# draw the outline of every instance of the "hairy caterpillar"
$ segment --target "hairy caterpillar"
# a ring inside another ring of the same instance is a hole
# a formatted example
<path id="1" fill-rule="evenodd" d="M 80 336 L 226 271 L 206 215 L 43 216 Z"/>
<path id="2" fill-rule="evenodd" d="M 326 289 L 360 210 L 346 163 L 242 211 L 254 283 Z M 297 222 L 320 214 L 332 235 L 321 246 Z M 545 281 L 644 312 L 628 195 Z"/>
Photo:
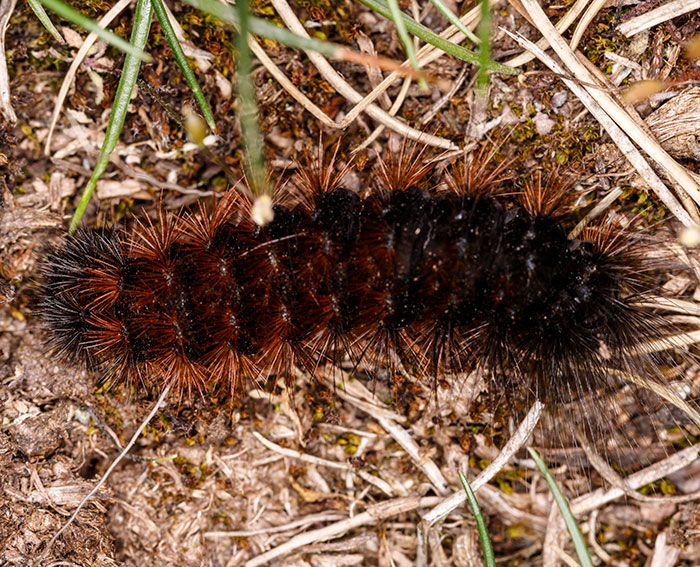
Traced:
<path id="1" fill-rule="evenodd" d="M 128 380 L 159 389 L 170 383 L 179 396 L 221 389 L 236 397 L 243 380 L 265 381 L 269 375 L 285 374 L 295 363 L 313 372 L 321 363 L 338 361 L 345 356 L 372 369 L 396 360 L 423 377 L 436 377 L 442 371 L 465 371 L 480 366 L 491 371 L 490 390 L 515 407 L 537 398 L 556 406 L 591 400 L 626 381 L 618 377 L 644 372 L 648 385 L 665 382 L 653 354 L 632 351 L 639 341 L 664 337 L 673 329 L 662 315 L 640 303 L 659 286 L 654 274 L 659 266 L 646 260 L 640 235 L 601 224 L 587 227 L 577 239 L 567 238 L 566 181 L 557 176 L 527 181 L 519 195 L 503 164 L 490 167 L 484 153 L 468 165 L 459 164 L 448 177 L 448 188 L 429 189 L 429 166 L 422 165 L 418 154 L 403 151 L 379 166 L 376 185 L 360 195 L 342 187 L 343 173 L 321 159 L 300 169 L 291 205 L 275 204 L 273 221 L 262 227 L 252 221 L 250 199 L 230 191 L 210 215 L 202 208 L 195 214 L 161 217 L 159 224 L 141 223 L 133 233 L 83 230 L 52 253 L 45 264 L 41 310 L 54 352 L 102 371 L 105 380 Z"/>

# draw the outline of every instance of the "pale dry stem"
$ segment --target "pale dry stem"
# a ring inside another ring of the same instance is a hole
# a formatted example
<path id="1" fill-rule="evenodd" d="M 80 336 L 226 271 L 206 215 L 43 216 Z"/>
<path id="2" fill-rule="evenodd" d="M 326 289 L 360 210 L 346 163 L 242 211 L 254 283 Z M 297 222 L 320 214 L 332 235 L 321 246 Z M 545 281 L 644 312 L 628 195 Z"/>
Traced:
<path id="1" fill-rule="evenodd" d="M 448 149 L 457 149 L 456 145 L 450 141 L 440 137 L 426 134 L 405 124 L 374 104 L 371 104 L 342 77 L 322 55 L 310 51 L 306 54 L 324 79 L 340 94 L 352 103 L 357 105 L 361 105 L 357 112 L 363 111 L 376 120 L 395 131 L 411 139 L 418 140 L 425 144 Z M 290 30 L 303 37 L 309 37 L 307 32 L 286 0 L 272 0 L 272 5 Z"/>
<path id="2" fill-rule="evenodd" d="M 578 0 L 571 7 L 567 13 L 556 23 L 555 28 L 561 33 L 565 32 L 585 9 L 590 0 Z M 526 50 L 521 54 L 506 62 L 507 65 L 514 67 L 521 67 L 535 58 L 534 54 Z M 549 45 L 543 37 L 536 43 L 537 47 L 543 50 L 547 49 Z"/>
<path id="3" fill-rule="evenodd" d="M 678 452 L 673 455 L 621 480 L 625 487 L 601 488 L 573 500 L 570 505 L 571 511 L 575 516 L 581 517 L 625 495 L 628 490 L 636 490 L 648 484 L 656 481 L 693 463 L 700 454 L 700 445 L 695 445 Z M 550 567 L 558 565 L 559 557 L 554 550 L 554 546 L 560 546 L 566 530 L 560 513 L 556 505 L 552 505 L 548 522 L 548 526 L 543 547 L 543 565 Z"/>
<path id="4" fill-rule="evenodd" d="M 151 411 L 138 428 L 127 445 L 111 464 L 102 477 L 92 490 L 84 497 L 68 520 L 56 533 L 47 544 L 38 560 L 40 561 L 47 556 L 53 545 L 60 536 L 74 521 L 82 509 L 101 488 L 119 463 L 126 456 L 138 439 L 143 431 L 157 413 L 163 406 L 170 391 L 172 383 L 168 383 Z"/>
<path id="5" fill-rule="evenodd" d="M 262 444 L 267 448 L 286 457 L 316 465 L 342 470 L 348 472 L 356 473 L 362 479 L 376 487 L 389 497 L 395 496 L 395 492 L 388 483 L 380 478 L 371 475 L 361 470 L 355 470 L 351 465 L 328 460 L 291 449 L 282 447 L 270 441 L 257 432 L 253 432 L 253 436 Z"/>
<path id="6" fill-rule="evenodd" d="M 534 430 L 544 410 L 544 404 L 536 400 L 514 434 L 491 464 L 469 484 L 475 493 L 498 473 L 525 444 Z M 440 504 L 424 515 L 421 524 L 430 527 L 442 519 L 466 501 L 467 495 L 463 489 L 459 489 L 450 496 L 442 500 Z"/>
<path id="7" fill-rule="evenodd" d="M 591 113 L 605 129 L 624 155 L 672 213 L 687 227 L 697 226 L 689 212 L 685 210 L 676 198 L 664 184 L 626 134 L 607 114 L 585 87 L 570 79 L 563 79 L 564 83 L 581 101 Z M 504 31 L 523 47 L 531 51 L 554 72 L 565 76 L 569 75 L 560 65 L 531 42 L 519 34 L 514 34 L 504 29 Z M 601 91 L 597 92 L 602 96 Z"/>
<path id="8" fill-rule="evenodd" d="M 630 19 L 618 26 L 618 31 L 629 37 L 659 24 L 695 10 L 700 9 L 700 0 L 674 0 L 636 17 Z"/>
<path id="9" fill-rule="evenodd" d="M 621 106 L 608 91 L 585 86 L 581 86 L 570 80 L 564 80 L 566 84 L 605 128 L 627 157 L 635 156 L 633 151 L 625 151 L 626 144 L 619 134 L 614 136 L 607 122 L 613 121 L 625 135 L 630 146 L 629 138 L 633 139 L 637 145 L 661 167 L 665 174 L 696 202 L 700 204 L 700 187 L 688 171 L 665 151 L 654 137 L 647 133 Z M 596 78 L 579 59 L 550 21 L 536 0 L 523 0 L 523 4 L 540 32 L 552 47 L 569 71 L 578 81 L 595 84 Z M 670 192 L 654 173 L 646 161 L 637 158 L 632 164 L 652 187 L 666 205 Z M 687 210 L 678 217 L 684 224 L 697 222 L 698 216 L 697 210 Z M 562 73 L 562 69 L 553 69 L 552 63 L 558 67 L 545 53 L 539 53 L 537 57 L 555 72 Z M 508 34 L 524 46 L 521 38 Z M 529 42 L 529 50 L 536 52 L 536 47 Z M 674 215 L 681 210 L 678 206 L 674 206 Z M 585 92 L 589 97 L 582 96 Z"/>
<path id="10" fill-rule="evenodd" d="M 97 33 L 91 32 L 85 39 L 64 77 L 63 82 L 59 91 L 54 107 L 44 149 L 44 153 L 48 156 L 51 150 L 51 141 L 55 127 L 66 97 L 78 70 L 83 61 L 98 38 Z M 131 4 L 132 0 L 120 0 L 101 18 L 97 21 L 97 25 L 104 29 L 126 9 Z"/>
<path id="11" fill-rule="evenodd" d="M 16 4 L 16 0 L 2 0 L 0 3 L 0 111 L 9 124 L 13 125 L 17 122 L 17 118 L 11 103 L 11 96 L 9 82 L 9 75 L 7 67 L 5 47 L 5 33 Z"/>
<path id="12" fill-rule="evenodd" d="M 439 497 L 417 497 L 413 496 L 393 500 L 369 506 L 366 511 L 355 516 L 319 529 L 303 533 L 289 540 L 283 544 L 264 553 L 246 562 L 244 567 L 258 567 L 267 563 L 276 558 L 290 553 L 296 550 L 317 542 L 335 538 L 340 536 L 352 529 L 363 526 L 372 525 L 397 515 L 419 509 L 433 506 L 439 501 Z"/>

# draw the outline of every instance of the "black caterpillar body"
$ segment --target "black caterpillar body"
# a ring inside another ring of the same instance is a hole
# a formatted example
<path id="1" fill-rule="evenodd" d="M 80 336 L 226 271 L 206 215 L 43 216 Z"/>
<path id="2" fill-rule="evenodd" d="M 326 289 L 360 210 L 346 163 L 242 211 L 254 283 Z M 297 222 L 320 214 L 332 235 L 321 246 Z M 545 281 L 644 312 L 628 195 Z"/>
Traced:
<path id="1" fill-rule="evenodd" d="M 52 254 L 45 266 L 41 308 L 52 348 L 63 357 L 82 361 L 111 378 L 133 380 L 158 388 L 169 382 L 183 394 L 223 387 L 236 396 L 244 378 L 262 381 L 297 364 L 314 372 L 318 365 L 348 355 L 352 361 L 372 366 L 401 361 L 422 377 L 434 377 L 443 371 L 465 371 L 480 365 L 493 371 L 492 383 L 509 399 L 522 395 L 560 402 L 577 400 L 611 385 L 610 369 L 641 368 L 646 362 L 627 353 L 640 339 L 660 337 L 667 328 L 660 316 L 636 303 L 655 286 L 644 268 L 637 238 L 602 225 L 586 229 L 579 239 L 569 239 L 556 206 L 562 191 L 548 193 L 539 182 L 528 184 L 520 205 L 468 182 L 474 175 L 460 175 L 447 191 L 423 190 L 417 175 L 392 176 L 385 171 L 374 188 L 361 195 L 341 187 L 336 178 L 322 182 L 307 172 L 301 177 L 302 194 L 292 206 L 275 205 L 273 222 L 260 227 L 251 220 L 251 202 L 236 193 L 229 193 L 213 212 L 162 218 L 158 225 L 143 224 L 132 233 L 82 230 Z M 492 175 L 488 188 L 505 186 Z"/>

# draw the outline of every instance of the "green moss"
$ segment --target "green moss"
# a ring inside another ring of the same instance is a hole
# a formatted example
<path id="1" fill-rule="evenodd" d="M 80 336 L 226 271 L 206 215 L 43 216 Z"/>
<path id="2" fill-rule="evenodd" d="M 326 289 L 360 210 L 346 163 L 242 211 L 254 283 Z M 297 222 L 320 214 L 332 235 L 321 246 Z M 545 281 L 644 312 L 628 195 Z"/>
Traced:
<path id="1" fill-rule="evenodd" d="M 184 479 L 186 485 L 190 488 L 197 488 L 213 471 L 204 463 L 197 465 L 190 460 L 180 456 L 173 458 L 173 462 Z"/>
<path id="2" fill-rule="evenodd" d="M 514 104 L 509 104 L 510 109 L 513 114 L 517 117 L 521 117 L 523 114 L 523 109 L 520 105 Z"/>
<path id="3" fill-rule="evenodd" d="M 123 420 L 117 409 L 111 404 L 112 398 L 98 392 L 96 395 L 96 402 L 100 411 L 97 415 L 103 416 L 107 424 L 114 430 L 117 435 L 121 437 L 123 432 Z"/>
<path id="4" fill-rule="evenodd" d="M 497 478 L 497 480 L 499 487 L 501 491 L 502 492 L 508 495 L 512 495 L 513 493 L 512 485 L 509 482 L 502 478 Z"/>
<path id="5" fill-rule="evenodd" d="M 646 485 L 640 488 L 639 491 L 641 494 L 650 495 L 659 494 L 668 495 L 672 495 L 677 494 L 677 489 L 672 483 L 665 479 L 662 479 Z"/>
<path id="6" fill-rule="evenodd" d="M 354 455 L 357 451 L 361 442 L 361 437 L 353 433 L 349 432 L 344 434 L 337 439 L 337 444 L 343 447 L 344 452 L 349 455 Z"/>
<path id="7" fill-rule="evenodd" d="M 585 52 L 587 57 L 592 63 L 597 64 L 604 58 L 604 52 L 616 52 L 618 49 L 618 45 L 611 39 L 603 35 L 595 34 L 586 44 Z"/>
<path id="8" fill-rule="evenodd" d="M 522 143 L 526 141 L 534 139 L 537 135 L 536 128 L 534 121 L 529 117 L 525 119 L 525 121 L 514 128 L 513 133 L 514 138 L 519 142 Z"/>
<path id="9" fill-rule="evenodd" d="M 623 192 L 620 198 L 621 202 L 632 206 L 632 211 L 636 214 L 652 223 L 657 222 L 665 218 L 667 211 L 661 202 L 657 199 L 655 195 L 650 194 L 643 190 L 628 186 L 623 188 Z"/>

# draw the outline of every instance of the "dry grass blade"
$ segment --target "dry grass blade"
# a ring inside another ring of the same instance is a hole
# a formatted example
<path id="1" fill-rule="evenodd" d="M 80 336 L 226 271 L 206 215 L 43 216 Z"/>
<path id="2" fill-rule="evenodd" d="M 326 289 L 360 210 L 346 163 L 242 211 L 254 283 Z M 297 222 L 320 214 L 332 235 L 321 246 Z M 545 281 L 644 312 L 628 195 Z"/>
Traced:
<path id="1" fill-rule="evenodd" d="M 620 371 L 613 371 L 619 376 L 629 383 L 648 390 L 655 394 L 680 410 L 700 428 L 700 413 L 689 403 L 672 387 L 668 385 L 658 383 L 642 376 Z M 666 344 L 665 350 L 669 348 L 669 344 Z"/>
<path id="2" fill-rule="evenodd" d="M 594 0 L 588 7 L 580 20 L 574 30 L 570 44 L 572 50 L 576 49 L 587 28 L 600 11 L 608 4 L 608 0 Z"/>
<path id="3" fill-rule="evenodd" d="M 512 437 L 495 460 L 470 483 L 472 490 L 476 492 L 500 471 L 518 450 L 524 446 L 539 421 L 545 406 L 537 400 L 531 408 Z M 423 516 L 422 523 L 429 526 L 434 524 L 465 502 L 468 497 L 463 490 L 459 490 L 440 502 L 441 503 Z"/>
<path id="4" fill-rule="evenodd" d="M 319 373 L 315 378 L 330 389 L 340 398 L 347 401 L 376 418 L 381 417 L 391 420 L 398 423 L 407 423 L 408 419 L 404 416 L 392 411 L 383 404 L 378 402 L 375 396 L 357 380 L 354 380 L 351 375 L 345 372 L 341 372 L 342 378 L 342 383 L 335 383 L 332 377 L 325 373 Z"/>
<path id="5" fill-rule="evenodd" d="M 291 449 L 282 447 L 268 440 L 257 432 L 253 432 L 254 437 L 267 448 L 286 457 L 292 458 L 315 465 L 356 473 L 361 478 L 376 487 L 387 495 L 391 497 L 395 495 L 390 485 L 382 479 L 373 476 L 361 470 L 356 470 L 350 464 L 331 461 L 307 454 Z"/>
<path id="6" fill-rule="evenodd" d="M 584 84 L 583 88 L 618 126 L 643 149 L 646 154 L 654 159 L 669 177 L 694 199 L 696 203 L 700 204 L 700 187 L 694 179 L 682 165 L 677 162 L 664 150 L 658 142 L 641 127 L 635 121 L 617 102 L 608 92 L 598 89 L 594 89 Z M 596 78 L 578 59 L 576 55 L 552 24 L 536 0 L 522 0 L 524 5 L 540 31 L 569 70 L 578 80 L 587 83 L 596 84 Z M 691 218 L 698 219 L 697 211 L 687 211 Z M 576 92 L 577 96 L 582 97 Z"/>
<path id="7" fill-rule="evenodd" d="M 369 114 L 376 113 L 374 117 L 380 124 L 367 139 L 354 151 L 359 151 L 374 141 L 386 126 L 402 134 L 406 126 L 396 120 L 401 126 L 397 128 L 383 120 L 382 109 L 377 113 L 377 107 L 370 105 L 390 87 L 395 81 L 405 74 L 397 71 L 391 73 L 367 95 L 361 98 L 339 123 L 332 119 L 301 92 L 271 60 L 258 44 L 250 47 L 265 67 L 288 93 L 326 126 L 335 129 L 344 129 L 354 122 L 360 114 L 370 107 Z M 424 45 L 417 53 L 419 64 L 423 67 L 445 55 L 443 51 L 431 45 Z M 394 117 L 402 105 L 411 82 L 407 76 L 401 89 L 388 113 L 389 117 Z M 480 7 L 476 6 L 459 19 L 462 24 L 472 29 L 477 26 Z M 441 33 L 440 37 L 456 43 L 462 41 L 465 36 L 453 26 L 449 26 Z M 436 138 L 422 133 L 421 142 L 430 145 L 437 145 L 430 142 Z M 446 141 L 438 136 L 437 140 Z"/>
<path id="8" fill-rule="evenodd" d="M 358 381 L 352 379 L 344 373 L 345 377 L 342 385 L 336 388 L 336 394 L 365 412 L 378 422 L 381 426 L 406 452 L 416 465 L 426 476 L 440 494 L 446 494 L 449 486 L 447 481 L 438 467 L 433 460 L 426 456 L 421 454 L 421 449 L 408 432 L 389 414 L 376 410 L 384 405 L 377 398 Z M 327 377 L 320 378 L 327 386 L 333 387 Z M 397 416 L 402 421 L 406 421 L 401 416 Z"/>
<path id="9" fill-rule="evenodd" d="M 697 330 L 666 337 L 662 339 L 639 343 L 634 349 L 629 352 L 632 354 L 660 352 L 672 348 L 683 348 L 700 343 L 700 331 Z M 652 303 L 648 303 L 649 306 L 655 305 Z"/>
<path id="10" fill-rule="evenodd" d="M 221 538 L 233 538 L 248 537 L 265 534 L 280 533 L 292 530 L 296 528 L 303 527 L 316 523 L 341 520 L 343 519 L 343 514 L 332 512 L 323 512 L 318 514 L 310 514 L 299 519 L 286 524 L 252 530 L 228 531 L 212 531 L 204 533 L 203 536 L 210 539 Z"/>
<path id="11" fill-rule="evenodd" d="M 295 450 L 282 447 L 268 440 L 258 432 L 253 432 L 254 437 L 267 448 L 285 456 L 297 459 L 314 465 L 318 465 L 331 468 L 343 470 L 349 470 L 349 465 L 324 459 L 311 455 L 301 453 Z"/>
<path id="12" fill-rule="evenodd" d="M 70 67 L 66 73 L 55 103 L 48 132 L 44 149 L 45 155 L 49 155 L 53 133 L 66 97 L 81 64 L 94 44 L 98 37 L 96 33 L 91 32 L 85 39 L 77 53 Z M 131 0 L 119 0 L 97 23 L 98 26 L 105 28 L 122 12 L 131 4 Z"/>
<path id="13" fill-rule="evenodd" d="M 696 445 L 680 451 L 668 458 L 620 480 L 625 488 L 618 486 L 608 489 L 601 488 L 577 498 L 570 503 L 571 512 L 576 516 L 580 516 L 598 509 L 612 501 L 624 496 L 631 490 L 636 490 L 648 484 L 656 481 L 693 463 L 700 453 L 700 445 Z M 559 555 L 555 552 L 561 542 L 565 532 L 563 520 L 557 510 L 553 508 L 549 516 L 548 527 L 543 546 L 543 564 L 552 567 L 559 564 Z"/>
<path id="14" fill-rule="evenodd" d="M 354 121 L 365 106 L 374 101 L 382 95 L 400 76 L 396 73 L 391 73 L 369 93 L 365 97 L 362 102 L 356 105 L 345 117 L 342 121 Z M 427 43 L 417 51 L 418 63 L 423 67 L 445 55 L 445 52 Z M 450 99 L 461 85 L 463 80 L 458 78 L 449 90 L 422 119 L 421 124 L 428 124 L 442 105 Z M 411 84 L 410 78 L 406 78 L 397 96 L 388 112 L 393 116 L 398 112 L 405 99 Z M 459 19 L 460 24 L 474 30 L 478 23 L 480 7 L 477 5 Z M 454 26 L 450 26 L 441 33 L 440 37 L 456 43 L 460 42 L 465 38 L 464 34 Z M 384 130 L 384 126 L 380 125 L 368 136 L 366 140 L 355 149 L 353 153 L 359 152 L 374 142 Z M 468 65 L 464 66 L 464 76 L 466 77 Z"/>
<path id="15" fill-rule="evenodd" d="M 439 497 L 406 497 L 384 502 L 370 506 L 366 511 L 355 516 L 319 529 L 306 532 L 292 538 L 283 544 L 252 559 L 245 563 L 245 567 L 259 567 L 266 564 L 275 558 L 283 556 L 317 542 L 335 538 L 357 527 L 376 524 L 381 521 L 417 509 L 433 506 L 439 501 Z"/>
<path id="16" fill-rule="evenodd" d="M 158 400 L 149 414 L 140 425 L 125 448 L 121 452 L 112 462 L 99 481 L 91 491 L 87 494 L 76 508 L 69 519 L 51 539 L 47 544 L 42 553 L 42 558 L 47 555 L 56 541 L 60 536 L 74 521 L 86 503 L 97 493 L 107 480 L 113 471 L 134 445 L 143 431 L 153 418 L 158 411 L 162 408 L 170 392 L 171 386 L 169 383 L 163 390 Z"/>
<path id="17" fill-rule="evenodd" d="M 427 134 L 409 126 L 394 117 L 374 104 L 368 104 L 363 110 L 370 116 L 385 126 L 413 140 L 419 140 L 425 144 L 446 149 L 457 149 L 456 145 L 447 139 Z M 322 55 L 312 52 L 307 52 L 307 55 L 324 79 L 330 83 L 341 95 L 355 105 L 363 102 L 364 97 L 358 92 L 338 73 Z M 303 37 L 308 37 L 306 30 L 285 0 L 272 0 L 272 5 L 290 30 Z"/>
<path id="18" fill-rule="evenodd" d="M 405 100 L 411 83 L 410 79 L 406 78 L 403 83 L 401 88 L 396 98 L 388 111 L 390 115 L 395 116 Z M 353 150 L 353 155 L 363 150 L 375 141 L 384 130 L 386 128 L 382 125 L 379 125 L 364 141 Z"/>
<path id="19" fill-rule="evenodd" d="M 657 481 L 666 476 L 682 469 L 693 463 L 700 455 L 700 443 L 683 450 L 636 473 L 630 475 L 624 479 L 625 484 L 634 491 L 646 485 Z M 599 508 L 612 501 L 625 495 L 622 489 L 614 487 L 609 489 L 601 488 L 573 500 L 571 507 L 572 513 L 579 516 Z"/>
<path id="20" fill-rule="evenodd" d="M 561 33 L 567 30 L 571 25 L 585 9 L 588 4 L 589 0 L 578 0 L 561 19 L 556 24 L 556 29 Z M 523 52 L 523 53 L 508 61 L 507 65 L 515 67 L 519 67 L 531 61 L 536 56 L 528 51 Z M 548 44 L 544 38 L 537 42 L 537 47 L 544 50 L 548 47 Z"/>
<path id="21" fill-rule="evenodd" d="M 5 33 L 16 4 L 16 0 L 3 0 L 0 3 L 0 112 L 11 125 L 16 124 L 17 118 L 11 103 L 10 96 L 9 77 L 6 60 L 5 45 Z"/>
<path id="22" fill-rule="evenodd" d="M 588 224 L 593 219 L 599 216 L 610 207 L 610 205 L 614 202 L 623 194 L 623 190 L 619 188 L 616 188 L 611 191 L 593 207 L 568 235 L 569 239 L 575 239 Z"/>
<path id="23" fill-rule="evenodd" d="M 391 73 L 365 97 L 362 102 L 362 106 L 359 104 L 349 112 L 346 119 L 353 120 L 362 110 L 363 106 L 372 102 L 388 89 L 400 76 L 396 73 Z M 431 45 L 426 45 L 417 51 L 417 58 L 420 66 L 423 67 L 445 55 L 444 52 Z M 477 28 L 480 6 L 477 6 L 460 18 L 460 22 L 464 25 L 472 29 Z M 439 36 L 455 43 L 462 41 L 466 37 L 453 26 L 450 26 L 439 35 Z"/>
<path id="24" fill-rule="evenodd" d="M 569 79 L 562 79 L 567 86 L 581 101 L 588 110 L 603 126 L 620 150 L 668 208 L 685 226 L 691 227 L 697 224 L 688 212 L 681 205 L 676 198 L 661 180 L 623 130 L 603 109 L 592 95 L 581 84 Z M 545 53 L 534 44 L 520 35 L 512 33 L 504 29 L 503 31 L 510 36 L 522 46 L 531 51 L 554 72 L 566 76 L 566 71 L 552 58 Z M 603 92 L 595 90 L 599 99 Z M 568 46 L 564 43 L 564 48 L 568 50 Z M 596 80 L 590 75 L 589 79 Z"/>
<path id="25" fill-rule="evenodd" d="M 650 28 L 658 24 L 695 10 L 700 9 L 700 0 L 673 0 L 646 13 L 632 18 L 622 24 L 618 28 L 619 31 L 628 37 Z"/>
<path id="26" fill-rule="evenodd" d="M 421 449 L 408 432 L 394 422 L 384 417 L 376 417 L 377 421 L 406 452 L 417 466 L 421 469 L 436 489 L 441 494 L 446 494 L 448 490 L 448 483 L 439 468 L 431 458 L 421 455 Z"/>
<path id="27" fill-rule="evenodd" d="M 278 82 L 282 88 L 326 127 L 340 129 L 345 126 L 336 122 L 332 119 L 320 108 L 316 105 L 300 90 L 295 86 L 271 59 L 253 36 L 249 36 L 249 47 L 259 61 Z"/>
<path id="28" fill-rule="evenodd" d="M 625 479 L 621 478 L 611 465 L 602 457 L 595 452 L 586 438 L 580 431 L 576 431 L 576 438 L 591 464 L 601 476 L 612 486 L 624 491 L 625 495 L 634 500 L 650 503 L 682 503 L 689 502 L 700 499 L 700 490 L 694 493 L 675 496 L 649 496 L 631 488 L 628 484 Z"/>
<path id="29" fill-rule="evenodd" d="M 671 528 L 667 528 L 666 530 L 659 534 L 654 543 L 654 551 L 649 563 L 649 567 L 674 567 L 681 557 L 682 549 L 675 544 L 671 537 Z"/>

